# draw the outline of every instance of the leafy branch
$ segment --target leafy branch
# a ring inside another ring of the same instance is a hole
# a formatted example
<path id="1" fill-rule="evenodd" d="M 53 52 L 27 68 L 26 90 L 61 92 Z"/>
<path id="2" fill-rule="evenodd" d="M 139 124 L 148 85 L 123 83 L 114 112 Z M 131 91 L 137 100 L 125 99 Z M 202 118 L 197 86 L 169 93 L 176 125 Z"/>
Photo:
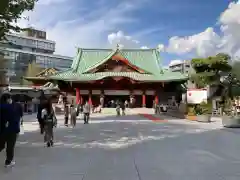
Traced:
<path id="1" fill-rule="evenodd" d="M 35 3 L 39 0 L 0 0 L 0 40 L 5 40 L 5 35 L 12 30 L 16 32 L 23 30 L 22 28 L 17 25 L 16 26 L 17 20 L 19 20 L 20 19 L 23 12 L 25 11 L 29 11 L 33 10 Z"/>
<path id="2" fill-rule="evenodd" d="M 223 73 L 231 71 L 232 68 L 230 64 L 229 66 L 229 60 L 230 62 L 231 58 L 230 56 L 226 54 L 221 53 L 214 56 L 213 56 L 205 58 L 198 58 L 192 59 L 191 63 L 193 68 L 195 71 L 195 73 L 191 75 L 190 79 L 196 83 L 199 88 L 202 88 L 207 86 L 208 85 L 217 84 L 221 83 L 220 82 L 221 73 Z"/>

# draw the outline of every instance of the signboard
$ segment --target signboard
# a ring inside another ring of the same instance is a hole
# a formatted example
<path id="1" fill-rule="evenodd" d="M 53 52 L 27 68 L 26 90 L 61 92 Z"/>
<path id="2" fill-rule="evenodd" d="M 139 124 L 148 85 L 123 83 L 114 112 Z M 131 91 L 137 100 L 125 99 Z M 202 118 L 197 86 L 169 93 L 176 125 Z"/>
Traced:
<path id="1" fill-rule="evenodd" d="M 151 90 L 147 90 L 146 93 L 146 95 L 155 95 L 155 91 Z"/>
<path id="2" fill-rule="evenodd" d="M 203 102 L 207 102 L 208 93 L 206 89 L 190 89 L 188 90 L 187 91 L 187 103 L 192 104 L 199 104 Z"/>
<path id="3" fill-rule="evenodd" d="M 92 90 L 92 94 L 95 95 L 100 95 L 101 94 L 101 90 Z"/>
<path id="4" fill-rule="evenodd" d="M 89 90 L 80 90 L 80 94 L 83 95 L 88 95 L 89 94 Z"/>
<path id="5" fill-rule="evenodd" d="M 140 90 L 134 90 L 133 93 L 135 95 L 142 95 L 144 93 Z"/>
<path id="6" fill-rule="evenodd" d="M 130 91 L 126 90 L 104 90 L 104 94 L 107 95 L 130 95 Z"/>

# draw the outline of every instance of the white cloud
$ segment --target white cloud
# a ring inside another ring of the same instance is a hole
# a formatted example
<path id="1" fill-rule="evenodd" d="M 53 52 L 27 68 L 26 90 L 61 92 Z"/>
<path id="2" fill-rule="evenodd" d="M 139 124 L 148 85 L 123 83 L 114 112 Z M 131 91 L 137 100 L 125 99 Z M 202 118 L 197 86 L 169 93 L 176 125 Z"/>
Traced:
<path id="1" fill-rule="evenodd" d="M 221 35 L 219 35 L 215 32 L 213 28 L 209 27 L 203 32 L 191 36 L 183 37 L 179 37 L 177 36 L 170 38 L 166 51 L 170 53 L 175 53 L 179 55 L 189 53 L 195 53 L 196 55 L 205 57 L 211 55 L 213 55 L 219 52 L 225 52 L 231 55 L 235 56 L 240 55 L 240 17 L 240 1 L 237 3 L 230 3 L 229 7 L 221 14 L 219 19 L 219 23 L 221 27 Z"/>
<path id="2" fill-rule="evenodd" d="M 108 35 L 108 41 L 111 45 L 112 46 L 116 46 L 117 44 L 125 48 L 127 48 L 131 47 L 131 48 L 135 47 L 139 47 L 139 41 L 134 39 L 130 36 L 124 34 L 124 32 L 120 31 L 116 32 L 118 33 L 112 33 Z"/>
<path id="3" fill-rule="evenodd" d="M 50 5 L 51 3 L 51 5 L 55 3 L 61 3 L 67 0 L 40 0 L 38 3 L 41 5 Z"/>
<path id="4" fill-rule="evenodd" d="M 22 15 L 26 17 L 29 16 L 31 20 L 28 22 L 22 18 L 18 23 L 21 27 L 25 27 L 28 25 L 34 26 L 33 27 L 47 31 L 47 35 L 49 39 L 56 41 L 56 53 L 60 54 L 73 56 L 76 50 L 75 47 L 82 47 L 86 48 L 101 47 L 103 48 L 108 46 L 106 38 L 108 33 L 116 30 L 120 26 L 128 24 L 138 20 L 133 18 L 130 15 L 133 11 L 141 7 L 145 0 L 122 1 L 118 4 L 112 7 L 106 6 L 108 5 L 102 6 L 93 10 L 91 5 L 88 3 L 82 3 L 82 1 L 75 0 L 71 0 L 71 4 L 66 0 L 40 0 L 35 7 L 34 11 L 30 12 L 26 12 Z M 130 40 L 133 45 L 137 44 L 137 40 Z M 125 42 L 127 42 L 130 37 L 125 37 Z"/>
<path id="5" fill-rule="evenodd" d="M 183 61 L 181 60 L 172 60 L 169 64 L 169 66 L 171 66 L 183 63 Z"/>
<path id="6" fill-rule="evenodd" d="M 147 46 L 141 46 L 139 41 L 135 39 L 131 36 L 127 35 L 125 35 L 123 31 L 117 31 L 119 32 L 109 34 L 108 37 L 108 42 L 110 43 L 111 47 L 116 47 L 117 45 L 117 43 L 120 47 L 121 48 L 134 48 L 149 49 Z"/>
<path id="7" fill-rule="evenodd" d="M 146 46 L 142 46 L 141 49 L 150 49 Z"/>
<path id="8" fill-rule="evenodd" d="M 165 50 L 165 46 L 163 44 L 159 44 L 157 48 L 159 52 L 161 52 Z"/>

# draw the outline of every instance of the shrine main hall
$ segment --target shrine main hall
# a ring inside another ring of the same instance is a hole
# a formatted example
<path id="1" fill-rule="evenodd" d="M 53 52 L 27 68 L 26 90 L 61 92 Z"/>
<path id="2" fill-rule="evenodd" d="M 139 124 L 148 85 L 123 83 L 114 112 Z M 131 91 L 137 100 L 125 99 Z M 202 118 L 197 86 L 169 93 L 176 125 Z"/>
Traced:
<path id="1" fill-rule="evenodd" d="M 70 69 L 58 72 L 45 78 L 45 81 L 50 81 L 56 83 L 61 90 L 76 95 L 76 103 L 83 103 L 86 101 L 93 105 L 100 105 L 100 98 L 104 99 L 104 104 L 113 100 L 128 101 L 132 98 L 135 98 L 135 107 L 152 107 L 154 102 L 157 103 L 162 100 L 167 100 L 170 91 L 173 95 L 180 86 L 186 82 L 187 76 L 179 72 L 173 72 L 163 69 L 159 51 L 156 49 L 119 49 L 118 47 L 115 49 L 83 49 L 79 48 L 73 61 Z"/>

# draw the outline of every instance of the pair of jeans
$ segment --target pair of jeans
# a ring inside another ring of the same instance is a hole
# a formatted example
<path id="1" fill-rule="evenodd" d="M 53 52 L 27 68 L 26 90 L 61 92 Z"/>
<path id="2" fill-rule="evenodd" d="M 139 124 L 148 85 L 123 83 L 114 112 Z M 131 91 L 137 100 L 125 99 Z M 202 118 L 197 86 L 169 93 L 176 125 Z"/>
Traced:
<path id="1" fill-rule="evenodd" d="M 84 113 L 84 123 L 88 123 L 89 121 L 89 119 L 90 113 Z"/>
<path id="2" fill-rule="evenodd" d="M 4 134 L 0 135 L 0 152 L 5 149 L 6 149 L 6 156 L 5 165 L 9 165 L 12 161 L 14 157 L 14 151 L 17 138 L 18 134 L 16 133 L 6 133 L 8 134 Z"/>

